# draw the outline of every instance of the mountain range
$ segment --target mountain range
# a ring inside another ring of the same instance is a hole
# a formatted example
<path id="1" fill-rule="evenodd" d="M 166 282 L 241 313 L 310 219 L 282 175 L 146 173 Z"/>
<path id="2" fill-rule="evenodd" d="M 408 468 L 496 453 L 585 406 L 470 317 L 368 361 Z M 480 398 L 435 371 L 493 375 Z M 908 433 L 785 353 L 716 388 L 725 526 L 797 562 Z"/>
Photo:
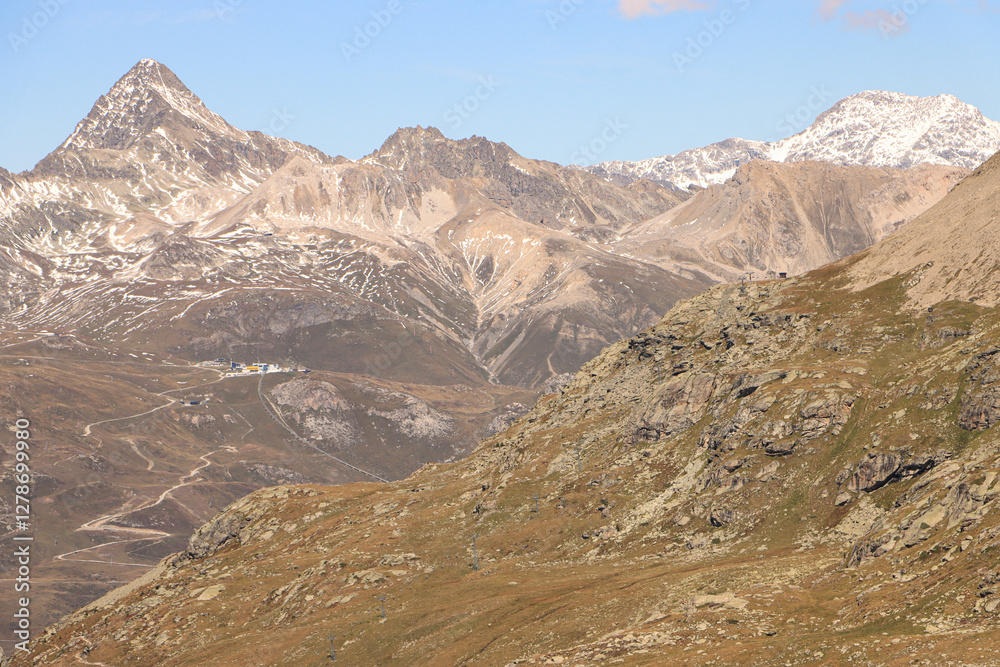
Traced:
<path id="1" fill-rule="evenodd" d="M 643 178 L 682 188 L 702 188 L 729 180 L 741 165 L 757 160 L 780 162 L 822 161 L 844 166 L 890 167 L 907 168 L 923 164 L 935 164 L 973 170 L 1000 149 L 1000 122 L 985 118 L 979 110 L 950 95 L 919 97 L 884 91 L 866 91 L 845 98 L 823 113 L 804 131 L 774 143 L 735 138 L 672 155 L 632 162 L 618 161 L 600 163 L 589 170 L 624 183 Z"/>
<path id="2" fill-rule="evenodd" d="M 261 490 L 230 506 L 195 532 L 186 547 L 144 575 L 58 623 L 12 664 L 326 664 L 331 658 L 364 665 L 829 664 L 997 664 L 1000 516 L 1000 442 L 993 427 L 1000 423 L 999 316 L 996 294 L 1000 160 L 998 153 L 914 222 L 866 250 L 796 278 L 719 285 L 677 304 L 653 327 L 607 348 L 556 395 L 539 400 L 529 413 L 460 462 L 427 466 L 400 482 L 332 487 L 297 485 Z"/>
<path id="3" fill-rule="evenodd" d="M 164 65 L 145 59 L 118 81 L 65 141 L 30 172 L 2 175 L 0 272 L 8 287 L 5 305 L 13 322 L 30 330 L 75 331 L 118 344 L 154 346 L 193 361 L 251 349 L 346 373 L 370 369 L 404 330 L 435 337 L 457 357 L 445 373 L 533 387 L 575 370 L 602 347 L 649 325 L 678 299 L 745 272 L 802 272 L 866 247 L 933 204 L 994 145 L 996 124 L 952 98 L 922 99 L 868 92 L 840 102 L 793 142 L 787 166 L 732 168 L 719 188 L 695 194 L 639 178 L 622 187 L 583 171 L 522 157 L 507 146 L 478 137 L 454 142 L 432 128 L 400 129 L 378 150 L 358 161 L 330 157 L 315 148 L 235 128 L 209 109 Z M 303 349 L 288 340 L 301 326 L 254 327 L 242 321 L 242 299 L 269 285 L 274 303 L 303 298 L 312 303 L 301 325 L 313 326 L 359 317 L 380 321 L 365 354 L 333 354 L 330 339 Z M 840 168 L 801 160 L 880 165 L 883 170 Z M 205 323 L 221 297 L 227 315 Z M 922 125 L 902 116 L 900 104 L 923 117 Z M 153 291 L 165 296 L 151 311 L 145 303 Z M 817 146 L 841 146 L 833 153 L 819 154 Z"/>
<path id="4" fill-rule="evenodd" d="M 333 157 L 310 146 L 235 128 L 205 106 L 166 66 L 144 59 L 113 85 L 63 143 L 28 172 L 0 174 L 0 405 L 36 424 L 35 495 L 40 527 L 32 570 L 39 584 L 37 623 L 52 622 L 184 547 L 190 532 L 248 493 L 276 483 L 323 484 L 402 479 L 425 464 L 456 461 L 525 415 L 540 394 L 548 401 L 603 349 L 655 326 L 669 309 L 723 281 L 806 272 L 880 242 L 924 244 L 910 221 L 953 200 L 946 197 L 992 141 L 971 116 L 957 113 L 927 136 L 943 138 L 919 153 L 904 132 L 896 144 L 883 142 L 886 119 L 899 115 L 895 107 L 849 105 L 817 120 L 816 137 L 843 134 L 877 145 L 884 166 L 844 165 L 829 161 L 749 161 L 717 184 L 698 190 L 674 182 L 612 177 L 521 156 L 508 146 L 478 136 L 454 142 L 434 128 L 402 128 L 362 160 Z M 926 269 L 929 302 L 964 282 L 936 265 Z M 286 371 L 262 376 L 226 377 L 230 362 L 279 364 Z M 877 284 L 889 259 L 859 261 L 858 275 Z M 933 163 L 953 136 L 965 137 L 946 164 Z M 986 298 L 992 279 L 987 276 L 964 296 Z M 956 241 L 948 260 L 956 263 L 974 250 Z M 9 481 L 11 455 L 4 453 L 2 478 Z"/>

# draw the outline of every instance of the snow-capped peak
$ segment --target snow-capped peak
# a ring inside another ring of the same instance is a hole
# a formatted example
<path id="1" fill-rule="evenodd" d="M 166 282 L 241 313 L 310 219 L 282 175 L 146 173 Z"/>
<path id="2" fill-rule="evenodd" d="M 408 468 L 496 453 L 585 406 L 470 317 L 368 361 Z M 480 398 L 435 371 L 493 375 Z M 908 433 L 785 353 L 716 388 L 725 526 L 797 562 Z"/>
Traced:
<path id="1" fill-rule="evenodd" d="M 739 166 L 754 159 L 766 159 L 778 162 L 815 160 L 850 166 L 855 165 L 905 168 L 927 163 L 973 169 L 1000 150 L 1000 122 L 985 118 L 978 109 L 949 94 L 921 97 L 886 91 L 869 90 L 844 98 L 819 116 L 812 125 L 800 133 L 777 142 L 762 142 L 734 139 L 672 155 L 634 162 L 606 162 L 591 168 L 595 173 L 613 174 L 631 179 L 646 178 L 684 188 L 692 185 L 704 187 L 726 181 Z"/>
<path id="2" fill-rule="evenodd" d="M 1000 122 L 986 119 L 978 109 L 961 101 L 953 95 L 923 97 L 873 90 L 847 97 L 819 116 L 813 124 L 803 132 L 777 143 L 775 152 L 784 154 L 787 161 L 820 160 L 846 165 L 910 167 L 925 163 L 947 165 L 971 169 L 976 167 L 1000 149 Z"/>
<path id="3" fill-rule="evenodd" d="M 169 68 L 154 60 L 143 59 L 130 69 L 111 89 L 97 101 L 88 116 L 81 121 L 60 148 L 65 149 L 96 148 L 123 149 L 150 133 L 161 124 L 170 109 L 180 114 L 204 131 L 219 134 L 237 135 L 245 140 L 245 133 L 229 125 L 222 117 L 208 109 L 197 96 L 192 93 Z"/>

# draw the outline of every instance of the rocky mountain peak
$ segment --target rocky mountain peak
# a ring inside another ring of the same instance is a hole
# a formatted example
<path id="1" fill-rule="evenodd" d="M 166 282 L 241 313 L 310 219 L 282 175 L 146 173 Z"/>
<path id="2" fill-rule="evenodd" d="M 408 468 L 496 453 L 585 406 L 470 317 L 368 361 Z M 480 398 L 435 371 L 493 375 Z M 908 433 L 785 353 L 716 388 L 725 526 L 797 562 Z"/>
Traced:
<path id="1" fill-rule="evenodd" d="M 74 149 L 95 148 L 123 150 L 149 134 L 177 121 L 206 133 L 219 134 L 244 134 L 231 126 L 221 117 L 208 109 L 198 97 L 188 89 L 170 69 L 157 61 L 146 59 L 140 61 L 115 83 L 108 93 L 99 98 L 89 113 L 60 147 L 60 149 Z"/>
<path id="2" fill-rule="evenodd" d="M 432 126 L 424 127 L 418 125 L 413 127 L 400 128 L 387 138 L 379 152 L 388 146 L 397 144 L 412 145 L 429 144 L 447 140 L 443 133 L 437 128 Z"/>
<path id="3" fill-rule="evenodd" d="M 891 91 L 875 90 L 867 90 L 843 98 L 816 119 L 830 115 L 853 112 L 867 105 L 871 105 L 885 113 L 889 113 L 905 109 L 918 109 L 924 112 L 951 108 L 976 113 L 978 109 L 961 101 L 955 95 L 947 94 L 924 97 L 915 96 Z"/>
<path id="4" fill-rule="evenodd" d="M 402 169 L 419 164 L 430 164 L 447 177 L 458 177 L 466 169 L 473 168 L 475 163 L 501 163 L 506 165 L 510 158 L 519 156 L 505 144 L 493 142 L 483 137 L 475 136 L 460 140 L 448 139 L 438 128 L 415 126 L 398 130 L 385 141 L 379 150 L 366 157 L 364 161 L 395 169 Z"/>
<path id="5" fill-rule="evenodd" d="M 778 162 L 818 161 L 848 166 L 911 168 L 925 163 L 969 169 L 976 168 L 1000 148 L 1000 123 L 984 117 L 980 110 L 949 94 L 921 97 L 887 91 L 869 90 L 846 97 L 818 116 L 813 124 L 798 134 L 775 142 L 762 142 L 735 138 L 676 154 L 632 162 L 606 162 L 587 169 L 619 183 L 643 178 L 682 188 L 720 184 L 732 177 L 739 166 L 753 160 L 762 159 Z"/>
<path id="6" fill-rule="evenodd" d="M 920 97 L 893 92 L 870 90 L 844 98 L 817 118 L 811 126 L 801 133 L 773 145 L 770 159 L 790 161 L 805 160 L 823 160 L 839 164 L 905 168 L 923 164 L 942 164 L 970 169 L 977 167 L 1000 147 L 1000 123 L 984 117 L 978 109 L 951 95 Z"/>

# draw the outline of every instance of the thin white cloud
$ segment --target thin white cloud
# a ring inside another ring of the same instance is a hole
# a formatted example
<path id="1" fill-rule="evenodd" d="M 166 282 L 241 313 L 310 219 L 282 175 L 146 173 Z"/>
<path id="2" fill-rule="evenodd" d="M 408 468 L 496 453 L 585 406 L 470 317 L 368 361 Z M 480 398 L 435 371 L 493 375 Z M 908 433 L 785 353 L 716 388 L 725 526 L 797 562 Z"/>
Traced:
<path id="1" fill-rule="evenodd" d="M 708 2 L 700 0 L 618 0 L 618 7 L 621 14 L 627 19 L 633 19 L 645 16 L 656 16 L 681 11 L 701 11 L 710 10 L 715 6 L 715 2 Z"/>

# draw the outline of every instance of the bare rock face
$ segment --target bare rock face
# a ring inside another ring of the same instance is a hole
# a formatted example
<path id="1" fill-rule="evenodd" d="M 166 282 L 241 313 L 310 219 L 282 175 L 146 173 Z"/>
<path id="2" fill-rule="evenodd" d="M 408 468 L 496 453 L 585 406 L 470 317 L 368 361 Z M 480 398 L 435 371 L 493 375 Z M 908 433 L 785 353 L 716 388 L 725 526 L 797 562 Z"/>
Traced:
<path id="1" fill-rule="evenodd" d="M 770 456 L 786 456 L 792 454 L 799 443 L 796 441 L 783 441 L 769 444 L 765 446 L 765 453 Z"/>
<path id="2" fill-rule="evenodd" d="M 246 531 L 253 523 L 265 514 L 266 506 L 252 503 L 244 499 L 199 528 L 191 537 L 186 551 L 177 557 L 191 559 L 204 557 L 213 553 L 223 546 L 235 540 L 241 543 L 245 542 Z"/>
<path id="3" fill-rule="evenodd" d="M 737 517 L 733 510 L 725 508 L 716 508 L 711 512 L 709 520 L 712 525 L 718 527 L 722 527 L 732 522 Z"/>
<path id="4" fill-rule="evenodd" d="M 296 379 L 275 387 L 271 394 L 283 405 L 288 405 L 298 410 L 340 412 L 349 408 L 349 404 L 342 396 L 335 386 L 326 382 L 320 382 L 303 379 Z"/>
<path id="5" fill-rule="evenodd" d="M 1000 353 L 1000 349 L 994 346 L 974 358 L 970 365 L 971 373 L 968 380 L 968 386 L 962 401 L 958 421 L 960 427 L 967 430 L 983 430 L 1000 421 L 1000 368 L 996 363 L 996 355 Z"/>
<path id="6" fill-rule="evenodd" d="M 835 506 L 843 506 L 851 502 L 853 498 L 849 493 L 845 492 L 840 492 L 836 497 L 834 503 Z"/>
<path id="7" fill-rule="evenodd" d="M 858 462 L 855 472 L 850 477 L 847 488 L 851 492 L 870 492 L 889 484 L 911 479 L 928 471 L 951 457 L 950 453 L 944 450 L 939 450 L 935 452 L 911 456 L 907 459 L 903 454 L 894 452 L 888 453 L 869 453 Z"/>
<path id="8" fill-rule="evenodd" d="M 558 228 L 576 226 L 582 221 L 584 227 L 607 225 L 614 229 L 652 217 L 676 205 L 685 196 L 679 191 L 650 183 L 627 191 L 585 171 L 547 163 L 537 164 L 524 160 L 506 144 L 493 142 L 478 136 L 458 141 L 450 141 L 438 129 L 417 127 L 400 130 L 387 139 L 379 150 L 367 157 L 366 161 L 404 172 L 417 172 L 429 166 L 448 179 L 477 178 L 483 185 L 482 191 L 492 202 L 514 212 L 520 219 Z"/>
<path id="9" fill-rule="evenodd" d="M 638 421 L 631 436 L 634 441 L 656 441 L 664 437 L 687 429 L 693 426 L 705 406 L 711 398 L 716 385 L 717 377 L 704 373 L 684 373 L 672 377 L 658 388 L 650 405 Z"/>
<path id="10" fill-rule="evenodd" d="M 542 392 L 546 394 L 557 394 L 574 379 L 574 373 L 563 373 L 552 377 L 543 384 L 542 388 Z"/>
<path id="11" fill-rule="evenodd" d="M 701 192 L 658 217 L 634 226 L 615 243 L 619 250 L 666 266 L 677 263 L 732 282 L 751 273 L 759 277 L 776 272 L 798 274 L 864 249 L 903 226 L 937 202 L 967 174 L 965 170 L 929 164 L 909 170 L 832 165 L 826 162 L 797 162 L 789 164 L 759 161 L 741 166 L 732 179 Z"/>
<path id="12" fill-rule="evenodd" d="M 803 437 L 808 440 L 829 431 L 836 435 L 847 421 L 854 403 L 853 397 L 832 393 L 828 393 L 801 408 L 800 415 L 803 420 L 802 427 Z"/>
<path id="13" fill-rule="evenodd" d="M 903 458 L 897 453 L 885 453 L 873 454 L 869 453 L 866 457 L 859 462 L 857 469 L 848 483 L 848 489 L 853 492 L 862 491 L 869 492 L 884 486 L 900 468 Z"/>
<path id="14" fill-rule="evenodd" d="M 187 549 L 173 558 L 172 562 L 175 566 L 186 560 L 202 558 L 213 554 L 223 547 L 232 543 L 246 544 L 275 524 L 271 514 L 273 507 L 272 503 L 288 499 L 293 494 L 289 486 L 278 486 L 263 490 L 245 497 L 233 504 L 197 530 L 190 539 Z M 314 495 L 314 491 L 296 490 L 294 495 Z"/>

